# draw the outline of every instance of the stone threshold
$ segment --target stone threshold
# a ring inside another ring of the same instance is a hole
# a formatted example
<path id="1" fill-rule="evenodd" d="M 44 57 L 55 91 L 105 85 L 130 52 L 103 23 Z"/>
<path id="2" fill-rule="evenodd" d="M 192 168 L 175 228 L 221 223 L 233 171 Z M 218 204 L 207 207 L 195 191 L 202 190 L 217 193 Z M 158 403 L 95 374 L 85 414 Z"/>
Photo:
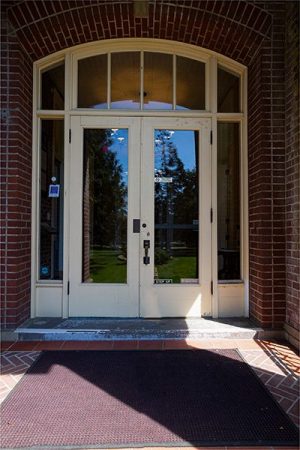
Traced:
<path id="1" fill-rule="evenodd" d="M 195 340 L 250 339 L 266 339 L 282 337 L 282 330 L 266 330 L 256 326 L 248 319 L 241 318 L 219 319 L 204 318 L 190 319 L 136 319 L 88 318 L 64 318 L 31 318 L 15 330 L 13 334 L 14 338 L 6 339 L 12 341 L 16 340 L 21 341 L 137 341 Z"/>

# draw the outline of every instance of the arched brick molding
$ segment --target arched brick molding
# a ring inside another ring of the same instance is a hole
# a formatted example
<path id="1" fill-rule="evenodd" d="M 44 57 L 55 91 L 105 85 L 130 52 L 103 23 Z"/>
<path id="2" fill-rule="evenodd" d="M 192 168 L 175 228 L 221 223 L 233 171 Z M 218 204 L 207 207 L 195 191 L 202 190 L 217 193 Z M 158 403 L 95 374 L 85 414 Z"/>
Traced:
<path id="1" fill-rule="evenodd" d="M 285 258 L 286 242 L 285 227 L 285 101 L 284 32 L 288 16 L 286 2 L 240 1 L 149 1 L 149 18 L 134 18 L 132 0 L 109 1 L 77 0 L 71 2 L 57 1 L 6 1 L 2 2 L 4 27 L 4 60 L 3 69 L 10 75 L 4 79 L 6 109 L 11 119 L 4 122 L 3 134 L 8 137 L 6 148 L 13 147 L 13 132 L 17 132 L 20 146 L 17 151 L 18 161 L 30 156 L 30 134 L 31 66 L 32 62 L 59 50 L 83 43 L 105 39 L 143 37 L 174 40 L 207 48 L 227 56 L 249 67 L 249 190 L 250 260 L 250 313 L 263 326 L 280 327 L 285 319 L 285 297 L 286 281 Z M 16 226 L 15 233 L 6 239 L 4 251 L 4 287 L 6 294 L 6 324 L 18 324 L 28 313 L 30 260 L 29 252 L 24 250 L 24 256 L 17 269 L 13 258 L 8 269 L 13 244 L 17 249 L 24 236 L 28 236 L 30 213 L 26 211 Z M 9 155 L 5 163 L 9 168 L 5 171 L 8 203 L 6 207 L 5 225 L 9 221 L 13 210 L 9 194 L 11 190 L 14 161 Z M 28 180 L 31 165 L 27 159 L 26 170 L 20 168 L 18 163 L 17 192 Z M 15 280 L 19 278 L 20 273 L 24 274 L 24 284 L 17 288 Z M 26 130 L 26 141 L 22 140 L 24 126 Z M 293 2 L 293 8 L 297 8 L 297 2 Z M 15 100 L 18 105 L 14 114 Z M 27 224 L 27 229 L 23 224 L 23 219 Z M 10 282 L 15 283 L 11 288 Z M 15 97 L 17 90 L 19 97 Z"/>
<path id="2" fill-rule="evenodd" d="M 8 16 L 24 48 L 33 61 L 56 51 L 79 44 L 104 39 L 138 37 L 168 39 L 192 44 L 213 50 L 230 57 L 244 64 L 249 65 L 265 37 L 268 36 L 272 18 L 268 12 L 253 3 L 220 1 L 211 2 L 203 1 L 149 1 L 149 18 L 134 18 L 133 0 L 105 1 L 76 1 L 70 2 L 58 1 L 48 2 L 28 1 L 18 2 L 9 9 Z"/>

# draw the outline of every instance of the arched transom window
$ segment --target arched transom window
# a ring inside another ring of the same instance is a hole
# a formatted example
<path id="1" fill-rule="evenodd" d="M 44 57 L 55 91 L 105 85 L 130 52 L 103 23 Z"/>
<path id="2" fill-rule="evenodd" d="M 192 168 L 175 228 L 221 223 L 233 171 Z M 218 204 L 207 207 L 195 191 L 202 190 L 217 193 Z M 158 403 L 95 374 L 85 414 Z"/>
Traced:
<path id="1" fill-rule="evenodd" d="M 213 110 L 211 89 L 217 88 L 217 112 L 222 113 L 238 113 L 242 111 L 241 102 L 241 71 L 239 66 L 236 71 L 229 67 L 221 60 L 216 67 L 212 67 L 212 59 L 207 55 L 188 57 L 181 54 L 158 51 L 135 51 L 125 49 L 124 51 L 94 52 L 92 54 L 74 53 L 72 68 L 73 87 L 72 94 L 72 108 L 103 110 L 168 111 L 206 111 Z M 65 60 L 61 60 L 41 70 L 41 82 L 40 109 L 47 110 L 53 109 L 58 110 L 64 109 L 65 73 Z M 217 79 L 217 86 L 213 87 L 212 78 Z"/>

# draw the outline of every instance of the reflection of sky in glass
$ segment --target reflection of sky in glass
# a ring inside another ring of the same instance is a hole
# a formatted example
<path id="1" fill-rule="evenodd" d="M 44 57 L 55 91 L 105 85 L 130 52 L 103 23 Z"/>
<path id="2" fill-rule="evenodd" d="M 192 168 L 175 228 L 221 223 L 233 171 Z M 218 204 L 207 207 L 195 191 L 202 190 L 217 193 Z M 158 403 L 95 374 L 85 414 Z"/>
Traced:
<path id="1" fill-rule="evenodd" d="M 167 103 L 156 101 L 150 101 L 144 103 L 144 109 L 151 110 L 168 110 L 172 109 L 173 105 L 171 103 Z"/>
<path id="2" fill-rule="evenodd" d="M 184 165 L 185 170 L 191 170 L 195 168 L 195 130 L 171 130 L 172 132 L 169 137 L 170 138 L 165 140 L 166 144 L 170 142 L 176 147 L 178 156 L 181 160 Z M 166 131 L 167 135 L 169 130 L 159 130 L 155 129 L 155 147 L 157 148 L 158 152 L 155 158 L 155 168 L 159 169 L 161 151 L 162 145 L 158 142 L 161 131 Z"/>
<path id="3" fill-rule="evenodd" d="M 111 102 L 111 108 L 114 109 L 136 109 L 134 110 L 140 109 L 140 104 L 139 102 L 135 102 L 132 100 L 125 100 L 121 101 L 117 101 Z"/>
<path id="4" fill-rule="evenodd" d="M 91 108 L 96 109 L 106 109 L 108 108 L 108 104 L 106 103 L 101 103 L 99 104 L 91 105 Z"/>
<path id="5" fill-rule="evenodd" d="M 114 109 L 118 109 L 139 110 L 140 108 L 140 104 L 139 102 L 135 102 L 132 100 L 125 100 L 121 101 L 117 101 L 111 102 L 111 108 Z M 167 103 L 156 101 L 149 101 L 144 103 L 144 109 L 147 110 L 169 110 L 173 108 L 173 106 L 171 103 Z M 109 104 L 105 103 L 100 103 L 98 104 L 92 105 L 92 108 L 97 109 L 107 109 Z M 182 107 L 177 105 L 175 109 L 181 109 L 185 110 L 189 108 Z"/>
<path id="6" fill-rule="evenodd" d="M 195 134 L 194 130 L 173 130 L 170 134 L 170 139 L 166 139 L 166 143 L 171 142 L 176 147 L 178 156 L 184 165 L 185 170 L 193 170 L 195 167 Z M 128 129 L 110 129 L 110 138 L 112 142 L 110 146 L 110 150 L 116 153 L 116 158 L 122 169 L 122 180 L 128 185 Z M 159 143 L 155 143 L 155 148 L 157 149 L 155 159 L 156 169 L 159 169 L 161 150 L 161 146 Z M 155 141 L 159 140 L 159 134 L 163 131 L 169 131 L 167 130 L 155 130 Z"/>
<path id="7" fill-rule="evenodd" d="M 122 180 L 127 186 L 128 182 L 128 129 L 110 129 L 112 145 L 111 143 L 110 148 L 116 155 L 116 158 L 122 169 Z"/>

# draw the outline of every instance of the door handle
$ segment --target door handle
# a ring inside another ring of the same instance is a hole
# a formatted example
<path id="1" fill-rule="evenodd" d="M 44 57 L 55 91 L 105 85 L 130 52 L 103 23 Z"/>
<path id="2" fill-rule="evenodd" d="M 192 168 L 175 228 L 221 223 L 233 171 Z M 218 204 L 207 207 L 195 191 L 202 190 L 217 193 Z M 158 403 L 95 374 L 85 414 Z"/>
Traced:
<path id="1" fill-rule="evenodd" d="M 145 240 L 143 241 L 144 251 L 145 251 L 143 259 L 143 263 L 146 265 L 150 264 L 150 256 L 149 258 L 148 253 L 150 246 L 150 240 Z"/>

